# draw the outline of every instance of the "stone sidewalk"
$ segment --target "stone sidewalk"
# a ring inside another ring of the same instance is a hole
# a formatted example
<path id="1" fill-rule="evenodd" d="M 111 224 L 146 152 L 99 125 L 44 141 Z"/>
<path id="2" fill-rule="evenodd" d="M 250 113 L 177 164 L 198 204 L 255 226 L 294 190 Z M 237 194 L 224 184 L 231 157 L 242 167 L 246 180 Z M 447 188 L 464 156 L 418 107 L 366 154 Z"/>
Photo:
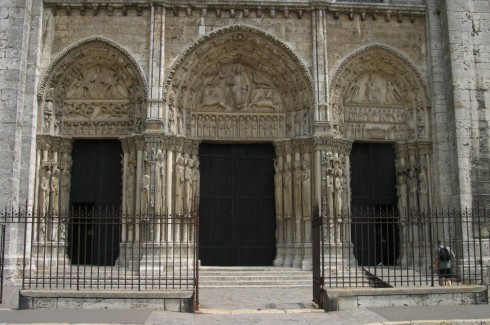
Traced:
<path id="1" fill-rule="evenodd" d="M 0 311 L 0 324 L 139 324 L 277 324 L 394 324 L 416 324 L 420 325 L 435 324 L 490 324 L 490 307 L 486 305 L 411 307 L 357 308 L 326 313 L 321 310 L 315 309 L 311 301 L 311 288 L 295 288 L 291 289 L 271 288 L 226 288 L 220 289 L 201 289 L 200 296 L 201 307 L 199 313 L 191 314 L 161 311 L 139 310 L 25 310 L 21 311 L 4 309 Z"/>

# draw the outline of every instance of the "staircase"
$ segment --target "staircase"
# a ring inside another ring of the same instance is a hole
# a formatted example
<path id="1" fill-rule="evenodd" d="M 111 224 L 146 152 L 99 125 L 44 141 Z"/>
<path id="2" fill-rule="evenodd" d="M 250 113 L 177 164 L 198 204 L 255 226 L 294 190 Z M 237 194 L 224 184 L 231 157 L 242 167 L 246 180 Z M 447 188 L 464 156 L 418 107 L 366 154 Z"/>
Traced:
<path id="1" fill-rule="evenodd" d="M 199 286 L 202 288 L 229 288 L 250 287 L 248 288 L 259 287 L 288 288 L 295 287 L 312 287 L 312 271 L 303 271 L 299 268 L 265 267 L 199 267 Z"/>

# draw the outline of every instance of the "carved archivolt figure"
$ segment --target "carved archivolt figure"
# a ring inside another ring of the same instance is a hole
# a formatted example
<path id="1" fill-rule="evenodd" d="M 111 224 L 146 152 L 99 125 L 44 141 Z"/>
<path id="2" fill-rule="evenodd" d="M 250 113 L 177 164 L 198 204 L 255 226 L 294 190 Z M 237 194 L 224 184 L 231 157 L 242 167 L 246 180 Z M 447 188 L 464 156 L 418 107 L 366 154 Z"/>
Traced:
<path id="1" fill-rule="evenodd" d="M 49 133 L 52 129 L 53 121 L 53 95 L 54 89 L 50 88 L 47 92 L 45 99 L 44 112 L 44 131 Z"/>
<path id="2" fill-rule="evenodd" d="M 289 162 L 284 163 L 283 181 L 284 195 L 283 199 L 284 203 L 284 217 L 287 218 L 291 218 L 292 216 L 292 197 L 291 176 L 291 166 Z"/>
<path id="3" fill-rule="evenodd" d="M 311 172 L 309 167 L 309 163 L 307 160 L 303 160 L 302 163 L 302 190 L 303 212 L 303 219 L 307 219 L 311 218 Z"/>
<path id="4" fill-rule="evenodd" d="M 185 166 L 184 164 L 184 160 L 182 157 L 178 157 L 176 163 L 176 171 L 175 194 L 176 199 L 175 204 L 175 212 L 178 216 L 183 214 L 184 200 L 184 195 L 183 190 L 185 178 L 184 173 Z"/>

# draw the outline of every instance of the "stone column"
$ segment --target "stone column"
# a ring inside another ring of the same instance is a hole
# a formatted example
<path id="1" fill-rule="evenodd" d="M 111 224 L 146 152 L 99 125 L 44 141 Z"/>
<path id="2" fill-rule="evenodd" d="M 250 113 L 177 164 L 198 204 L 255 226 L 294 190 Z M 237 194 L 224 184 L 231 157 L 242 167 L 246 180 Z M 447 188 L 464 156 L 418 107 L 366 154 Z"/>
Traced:
<path id="1" fill-rule="evenodd" d="M 275 145 L 276 151 L 276 157 L 274 163 L 275 173 L 274 177 L 275 193 L 275 202 L 276 224 L 276 256 L 273 263 L 274 266 L 281 266 L 283 265 L 285 250 L 284 246 L 285 242 L 284 224 L 283 201 L 283 167 L 284 163 L 283 154 L 284 149 L 282 143 L 276 141 Z"/>
<path id="2" fill-rule="evenodd" d="M 294 223 L 293 216 L 294 218 L 293 203 L 293 191 L 292 168 L 293 170 L 292 161 L 292 146 L 290 142 L 285 142 L 284 145 L 285 153 L 283 177 L 283 196 L 284 208 L 285 242 L 285 252 L 283 264 L 284 267 L 291 267 L 292 265 L 294 250 Z"/>
<path id="3" fill-rule="evenodd" d="M 163 6 L 155 5 L 151 5 L 150 21 L 150 37 L 148 59 L 149 57 L 149 87 L 147 104 L 148 102 L 146 125 L 146 130 L 157 131 L 163 131 L 164 126 L 163 121 L 164 102 L 163 97 L 163 88 L 165 77 L 165 37 L 166 33 L 165 28 L 165 17 L 166 11 Z"/>
<path id="4" fill-rule="evenodd" d="M 292 177 L 293 185 L 293 196 L 294 228 L 294 257 L 292 263 L 293 267 L 300 267 L 303 257 L 304 253 L 303 240 L 304 240 L 302 230 L 303 225 L 302 208 L 302 182 L 301 159 L 301 153 L 297 150 L 301 150 L 300 145 L 295 144 L 294 158 L 293 165 Z"/>
<path id="5" fill-rule="evenodd" d="M 324 245 L 323 249 L 324 253 L 325 268 L 331 273 L 341 275 L 349 265 L 353 267 L 357 265 L 352 251 L 353 245 L 350 240 L 349 216 L 343 213 L 346 206 L 343 201 L 345 195 L 343 191 L 348 191 L 347 181 L 343 178 L 347 173 L 348 159 L 353 141 L 339 138 L 325 137 L 315 138 L 315 150 L 320 153 L 321 175 L 321 213 L 324 223 L 323 227 Z"/>

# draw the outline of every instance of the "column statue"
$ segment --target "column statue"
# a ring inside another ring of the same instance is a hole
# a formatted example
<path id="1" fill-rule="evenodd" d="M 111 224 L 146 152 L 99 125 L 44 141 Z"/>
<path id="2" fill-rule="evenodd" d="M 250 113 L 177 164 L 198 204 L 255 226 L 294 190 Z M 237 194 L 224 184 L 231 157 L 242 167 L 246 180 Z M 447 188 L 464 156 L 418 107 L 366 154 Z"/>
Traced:
<path id="1" fill-rule="evenodd" d="M 417 196 L 417 179 L 413 170 L 410 170 L 409 174 L 408 183 L 409 197 L 409 201 L 410 213 L 417 213 L 418 211 Z"/>
<path id="2" fill-rule="evenodd" d="M 311 199 L 311 171 L 309 165 L 309 161 L 303 159 L 302 164 L 302 198 L 303 218 L 305 221 L 305 242 L 311 242 Z"/>
<path id="3" fill-rule="evenodd" d="M 166 167 L 165 162 L 165 156 L 163 152 L 159 149 L 157 154 L 156 161 L 155 170 L 156 176 L 155 183 L 156 181 L 155 188 L 155 212 L 160 215 L 165 214 L 165 191 L 166 175 L 165 171 Z"/>
<path id="4" fill-rule="evenodd" d="M 185 163 L 184 179 L 185 193 L 185 214 L 190 214 L 192 210 L 193 198 L 193 179 L 194 173 L 193 166 L 194 164 L 193 159 L 188 159 Z"/>
<path id="5" fill-rule="evenodd" d="M 419 201 L 420 211 L 423 212 L 428 212 L 428 186 L 426 174 L 424 169 L 422 169 L 419 174 L 418 176 L 419 186 Z"/>
<path id="6" fill-rule="evenodd" d="M 176 161 L 176 169 L 175 196 L 176 199 L 175 204 L 175 212 L 177 216 L 179 216 L 183 214 L 184 202 L 183 192 L 184 182 L 184 168 L 185 170 L 184 160 L 185 159 L 180 156 L 179 156 Z"/>
<path id="7" fill-rule="evenodd" d="M 276 242 L 283 242 L 284 238 L 283 237 L 283 195 L 283 183 L 282 166 L 279 160 L 275 159 L 274 164 L 275 173 L 274 177 L 275 191 L 275 202 L 276 224 Z"/>
<path id="8" fill-rule="evenodd" d="M 283 182 L 283 187 L 284 191 L 283 194 L 284 204 L 284 217 L 287 218 L 291 218 L 292 216 L 292 198 L 291 177 L 291 167 L 289 162 L 284 163 Z"/>

